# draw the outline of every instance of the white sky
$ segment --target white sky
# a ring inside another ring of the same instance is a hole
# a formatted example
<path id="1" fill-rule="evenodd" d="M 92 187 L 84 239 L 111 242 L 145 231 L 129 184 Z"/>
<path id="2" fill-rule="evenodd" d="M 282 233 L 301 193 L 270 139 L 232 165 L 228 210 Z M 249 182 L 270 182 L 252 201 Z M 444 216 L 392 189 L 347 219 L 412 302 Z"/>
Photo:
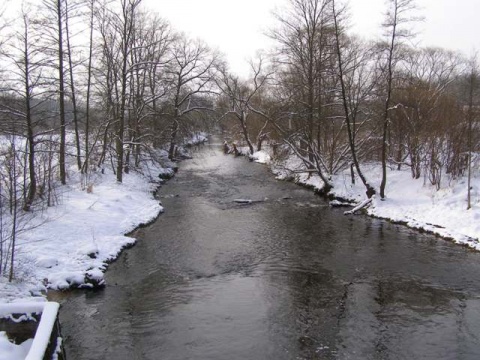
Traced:
<path id="1" fill-rule="evenodd" d="M 244 76 L 248 74 L 248 66 L 246 59 L 253 58 L 257 50 L 267 48 L 272 43 L 263 33 L 274 24 L 271 13 L 274 8 L 280 8 L 287 0 L 144 0 L 145 7 L 154 9 L 163 17 L 169 20 L 176 30 L 184 31 L 191 36 L 201 38 L 213 47 L 217 48 L 226 55 L 232 71 Z M 416 0 L 421 9 L 420 14 L 425 17 L 425 22 L 419 26 L 421 31 L 417 39 L 424 46 L 433 45 L 455 50 L 459 50 L 468 55 L 475 50 L 480 50 L 480 0 Z M 353 32 L 370 38 L 381 35 L 380 26 L 385 8 L 385 0 L 350 0 L 350 8 Z"/>
<path id="2" fill-rule="evenodd" d="M 223 52 L 226 56 L 232 71 L 246 77 L 250 71 L 247 60 L 254 57 L 257 50 L 265 49 L 272 45 L 272 41 L 264 33 L 275 24 L 272 14 L 273 9 L 281 9 L 289 0 L 143 0 L 144 7 L 154 10 L 171 23 L 175 29 L 185 32 L 191 36 L 203 39 L 211 46 Z M 416 0 L 420 9 L 419 14 L 425 17 L 425 21 L 419 25 L 420 33 L 416 40 L 423 46 L 433 45 L 460 51 L 469 56 L 476 50 L 480 51 L 480 0 Z M 378 37 L 383 33 L 380 27 L 386 7 L 386 0 L 349 0 L 352 28 L 354 33 L 370 38 Z M 20 5 L 21 0 L 0 0 L 0 8 L 5 7 L 9 11 Z M 29 0 L 36 3 L 42 0 Z"/>

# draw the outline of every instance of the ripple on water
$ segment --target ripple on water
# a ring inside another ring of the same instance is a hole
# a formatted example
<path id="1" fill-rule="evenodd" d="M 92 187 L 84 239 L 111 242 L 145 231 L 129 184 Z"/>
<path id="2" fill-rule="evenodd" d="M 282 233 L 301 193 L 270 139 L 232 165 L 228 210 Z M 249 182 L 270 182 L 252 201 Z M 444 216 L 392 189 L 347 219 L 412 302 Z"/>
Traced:
<path id="1" fill-rule="evenodd" d="M 108 287 L 96 293 L 74 292 L 64 301 L 61 315 L 68 356 L 77 359 L 354 359 L 480 358 L 480 255 L 431 236 L 419 234 L 404 227 L 360 216 L 346 217 L 309 191 L 290 183 L 276 182 L 264 167 L 246 160 L 223 155 L 215 146 L 209 146 L 194 159 L 183 162 L 177 176 L 159 191 L 166 211 L 156 222 L 135 235 L 139 240 L 135 247 L 125 252 L 107 273 Z M 270 199 L 254 205 L 238 206 L 232 201 L 239 198 Z"/>

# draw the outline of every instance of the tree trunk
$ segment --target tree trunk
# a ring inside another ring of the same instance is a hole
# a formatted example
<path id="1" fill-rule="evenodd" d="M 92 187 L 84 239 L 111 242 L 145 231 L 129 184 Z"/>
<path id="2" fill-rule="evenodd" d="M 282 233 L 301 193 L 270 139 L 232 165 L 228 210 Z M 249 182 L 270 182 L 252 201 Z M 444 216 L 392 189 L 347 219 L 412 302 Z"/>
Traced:
<path id="1" fill-rule="evenodd" d="M 73 64 L 70 39 L 69 26 L 68 0 L 64 0 L 65 2 L 65 27 L 66 33 L 67 51 L 67 55 L 69 66 L 70 85 L 72 106 L 73 108 L 73 116 L 75 137 L 75 141 L 77 157 L 77 164 L 78 170 L 82 170 L 81 150 L 78 121 L 78 113 L 75 88 L 73 69 Z"/>
<path id="2" fill-rule="evenodd" d="M 65 106 L 64 76 L 63 49 L 63 38 L 62 19 L 62 15 L 61 0 L 57 0 L 58 40 L 58 47 L 59 69 L 59 96 L 60 118 L 60 143 L 59 156 L 60 178 L 62 185 L 66 185 L 66 165 L 65 161 L 66 143 L 66 129 Z"/>
<path id="3" fill-rule="evenodd" d="M 91 0 L 90 5 L 90 24 L 89 47 L 89 53 L 87 73 L 86 105 L 85 126 L 85 157 L 83 166 L 82 173 L 88 173 L 88 167 L 90 154 L 89 143 L 90 119 L 90 104 L 91 86 L 92 70 L 93 48 L 93 34 L 94 6 L 94 1 L 96 0 Z"/>
<path id="4" fill-rule="evenodd" d="M 339 75 L 339 79 L 341 84 L 341 88 L 343 108 L 345 113 L 345 119 L 347 127 L 348 136 L 350 149 L 355 167 L 359 176 L 363 183 L 366 188 L 366 194 L 369 199 L 377 192 L 375 190 L 369 183 L 361 170 L 358 160 L 355 146 L 355 142 L 354 135 L 352 132 L 352 128 L 346 90 L 346 85 L 344 79 L 344 72 L 342 59 L 342 55 L 340 47 L 340 37 L 338 23 L 338 15 L 335 9 L 335 0 L 332 1 L 333 11 L 333 16 L 335 29 L 336 47 L 336 51 L 338 59 Z"/>
<path id="5" fill-rule="evenodd" d="M 247 126 L 246 121 L 247 123 L 247 115 L 246 111 L 242 110 L 240 118 L 242 129 L 243 134 L 249 148 L 249 149 L 251 156 L 254 152 L 254 148 L 252 143 L 249 137 Z"/>
<path id="6" fill-rule="evenodd" d="M 175 152 L 177 135 L 179 127 L 179 124 L 177 119 L 176 117 L 173 123 L 172 122 L 172 127 L 170 140 L 170 144 L 169 148 L 168 157 L 170 160 L 174 160 L 175 156 Z"/>
<path id="7" fill-rule="evenodd" d="M 467 145 L 468 149 L 468 163 L 467 200 L 467 210 L 471 209 L 471 194 L 472 160 L 472 137 L 474 116 L 473 112 L 474 106 L 473 101 L 474 97 L 476 77 L 475 74 L 476 60 L 475 62 L 475 58 L 472 62 L 472 67 L 469 82 L 469 88 L 468 111 L 467 115 L 468 117 L 468 141 Z"/>
<path id="8" fill-rule="evenodd" d="M 28 157 L 29 175 L 29 187 L 23 210 L 28 211 L 32 205 L 36 192 L 37 182 L 35 170 L 35 142 L 32 119 L 31 110 L 30 78 L 30 61 L 28 49 L 28 25 L 25 23 L 24 59 L 25 93 L 26 120 L 27 126 Z"/>
<path id="9" fill-rule="evenodd" d="M 17 199 L 17 189 L 16 166 L 16 158 L 15 139 L 15 135 L 13 135 L 12 148 L 13 155 L 12 157 L 13 163 L 12 162 L 13 169 L 9 170 L 13 172 L 13 182 L 11 185 L 13 189 L 13 207 L 11 237 L 11 256 L 9 278 L 9 282 L 13 282 L 14 272 L 14 266 L 16 245 L 17 225 L 17 208 L 18 204 Z"/>

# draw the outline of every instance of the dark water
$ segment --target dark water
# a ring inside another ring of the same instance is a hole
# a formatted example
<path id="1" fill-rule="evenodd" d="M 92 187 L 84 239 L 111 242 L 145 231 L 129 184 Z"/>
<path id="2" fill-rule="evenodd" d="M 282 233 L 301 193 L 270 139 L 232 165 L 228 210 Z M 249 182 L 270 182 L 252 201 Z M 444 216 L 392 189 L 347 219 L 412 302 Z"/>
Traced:
<path id="1" fill-rule="evenodd" d="M 182 162 L 180 173 L 159 191 L 167 211 L 153 225 L 137 232 L 138 244 L 123 254 L 107 273 L 108 288 L 95 292 L 73 292 L 63 302 L 61 318 L 68 359 L 370 359 L 480 359 L 480 255 L 445 241 L 378 220 L 359 216 L 345 217 L 340 209 L 330 209 L 324 201 L 294 184 L 275 181 L 265 167 L 221 154 L 219 145 L 209 145 L 192 160 Z M 250 205 L 240 205 L 233 202 L 237 197 L 264 201 Z"/>

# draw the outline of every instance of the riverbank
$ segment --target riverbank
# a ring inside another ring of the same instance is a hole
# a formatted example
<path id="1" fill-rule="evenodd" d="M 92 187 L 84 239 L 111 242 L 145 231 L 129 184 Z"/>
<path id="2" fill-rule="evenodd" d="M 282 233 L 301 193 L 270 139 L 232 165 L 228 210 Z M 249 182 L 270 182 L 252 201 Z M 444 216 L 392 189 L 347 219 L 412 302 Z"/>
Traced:
<path id="1" fill-rule="evenodd" d="M 115 174 L 107 167 L 101 172 L 91 174 L 86 188 L 81 184 L 85 181 L 74 167 L 70 169 L 68 185 L 57 187 L 58 205 L 35 212 L 27 218 L 22 218 L 21 230 L 18 232 L 14 282 L 10 282 L 4 277 L 0 277 L 0 302 L 25 301 L 44 301 L 47 289 L 62 290 L 74 288 L 91 288 L 104 286 L 104 273 L 110 262 L 117 258 L 122 249 L 133 245 L 136 240 L 126 235 L 142 224 L 146 224 L 156 219 L 163 210 L 161 203 L 154 197 L 154 193 L 164 179 L 173 176 L 176 164 L 169 161 L 166 152 L 159 150 L 155 157 L 157 161 L 144 159 L 140 168 L 123 175 L 123 183 L 117 183 Z"/>
<path id="2" fill-rule="evenodd" d="M 217 136 L 191 160 L 183 162 L 178 173 L 159 193 L 166 210 L 153 224 L 135 233 L 139 240 L 136 246 L 126 252 L 107 270 L 107 287 L 103 291 L 69 292 L 62 301 L 62 324 L 67 355 L 78 360 L 119 360 L 164 358 L 169 359 L 279 359 L 352 358 L 356 359 L 445 357 L 480 358 L 478 340 L 475 336 L 480 328 L 479 300 L 480 288 L 480 254 L 435 237 L 365 216 L 344 216 L 339 208 L 330 209 L 324 199 L 291 182 L 275 180 L 267 167 L 222 154 L 222 142 Z M 235 199 L 252 199 L 249 204 L 236 203 Z"/>
<path id="3" fill-rule="evenodd" d="M 368 215 L 395 223 L 402 224 L 420 231 L 433 234 L 471 248 L 480 251 L 480 172 L 476 170 L 472 179 L 472 207 L 467 211 L 467 178 L 451 179 L 445 174 L 440 189 L 430 184 L 429 180 L 424 178 L 412 179 L 409 168 L 405 167 L 401 170 L 388 169 L 387 178 L 387 197 L 385 201 L 381 200 L 378 195 L 374 197 L 370 205 L 365 210 Z M 293 181 L 301 185 L 309 187 L 316 191 L 322 191 L 324 183 L 318 175 L 300 172 L 306 168 L 298 158 L 292 156 L 282 161 L 272 162 L 268 153 L 262 151 L 254 154 L 253 161 L 269 164 L 277 179 Z M 366 199 L 365 188 L 358 177 L 353 185 L 351 181 L 350 168 L 331 177 L 333 188 L 328 195 L 333 198 L 353 204 L 357 204 Z M 370 163 L 362 166 L 366 178 L 371 180 L 373 186 L 378 190 L 380 186 L 381 172 L 380 164 Z"/>

